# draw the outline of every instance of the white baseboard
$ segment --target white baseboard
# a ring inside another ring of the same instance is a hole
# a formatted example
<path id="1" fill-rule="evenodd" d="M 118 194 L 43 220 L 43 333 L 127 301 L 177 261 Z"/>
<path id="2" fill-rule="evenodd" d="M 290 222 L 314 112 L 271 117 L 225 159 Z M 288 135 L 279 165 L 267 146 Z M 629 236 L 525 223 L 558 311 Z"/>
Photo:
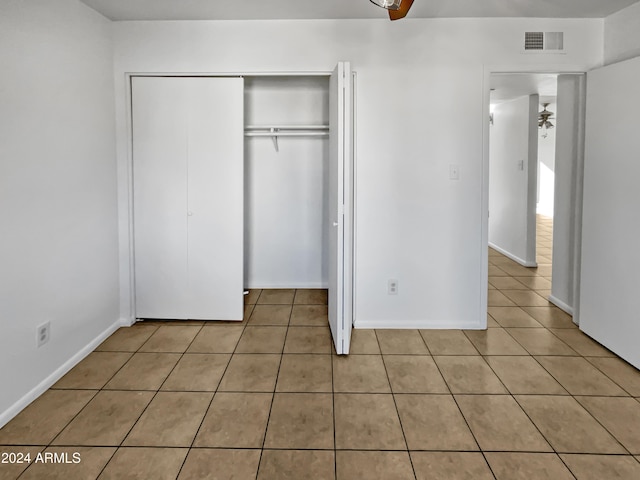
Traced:
<path id="1" fill-rule="evenodd" d="M 483 326 L 478 322 L 461 322 L 443 321 L 423 319 L 411 320 L 356 320 L 354 323 L 354 328 L 359 329 L 434 329 L 447 330 L 449 329 L 482 330 L 486 328 L 486 322 Z"/>
<path id="2" fill-rule="evenodd" d="M 105 340 L 121 326 L 128 326 L 132 324 L 126 319 L 119 319 L 106 329 L 46 378 L 6 410 L 0 413 L 0 429 L 5 425 L 25 408 L 45 392 L 82 360 L 92 352 Z"/>
<path id="3" fill-rule="evenodd" d="M 548 301 L 552 303 L 567 313 L 573 316 L 574 315 L 574 311 L 573 307 L 570 306 L 564 302 L 557 298 L 552 295 L 548 296 Z"/>
<path id="4" fill-rule="evenodd" d="M 528 267 L 535 268 L 538 266 L 537 262 L 530 262 L 520 258 L 501 248 L 490 242 L 489 241 L 489 246 L 493 249 L 504 255 L 523 266 Z"/>
<path id="5" fill-rule="evenodd" d="M 290 283 L 278 284 L 250 283 L 244 288 L 248 289 L 327 289 L 329 284 L 320 282 L 318 283 Z"/>

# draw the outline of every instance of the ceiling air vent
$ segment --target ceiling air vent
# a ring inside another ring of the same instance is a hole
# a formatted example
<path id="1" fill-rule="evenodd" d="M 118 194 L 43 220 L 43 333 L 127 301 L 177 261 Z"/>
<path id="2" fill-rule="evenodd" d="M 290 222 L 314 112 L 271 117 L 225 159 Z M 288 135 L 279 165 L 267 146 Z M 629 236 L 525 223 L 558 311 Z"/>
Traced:
<path id="1" fill-rule="evenodd" d="M 560 52 L 564 50 L 564 32 L 525 32 L 524 50 L 527 52 L 540 52 L 545 51 L 556 52 Z"/>

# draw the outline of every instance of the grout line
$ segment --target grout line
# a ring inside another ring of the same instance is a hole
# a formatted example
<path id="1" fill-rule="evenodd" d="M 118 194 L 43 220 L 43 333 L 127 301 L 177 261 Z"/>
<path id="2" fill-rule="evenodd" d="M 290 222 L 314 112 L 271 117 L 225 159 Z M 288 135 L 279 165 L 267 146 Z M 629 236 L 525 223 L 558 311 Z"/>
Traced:
<path id="1" fill-rule="evenodd" d="M 380 352 L 380 356 L 387 379 L 388 384 L 389 388 L 396 412 L 405 444 L 406 448 L 407 455 L 408 455 L 413 474 L 415 479 L 417 479 L 417 475 L 411 454 L 406 436 L 404 427 L 393 389 L 391 383 L 389 375 L 380 343 L 377 330 L 374 329 L 374 334 L 376 338 Z M 418 330 L 418 334 L 424 343 L 424 341 Z"/>

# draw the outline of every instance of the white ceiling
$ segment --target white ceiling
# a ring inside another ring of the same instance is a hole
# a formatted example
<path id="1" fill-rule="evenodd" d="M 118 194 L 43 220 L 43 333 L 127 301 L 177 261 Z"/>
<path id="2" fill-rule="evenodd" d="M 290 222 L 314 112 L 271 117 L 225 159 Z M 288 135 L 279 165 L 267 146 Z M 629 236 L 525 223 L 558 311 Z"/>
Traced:
<path id="1" fill-rule="evenodd" d="M 493 74 L 490 79 L 491 95 L 491 104 L 499 103 L 517 98 L 522 96 L 534 94 L 539 94 L 541 103 L 547 101 L 552 103 L 557 95 L 557 74 Z"/>
<path id="2" fill-rule="evenodd" d="M 387 13 L 367 0 L 80 0 L 112 20 L 226 20 L 237 19 L 241 20 L 258 19 L 346 19 L 387 18 Z M 575 18 L 603 18 L 634 3 L 639 0 L 416 0 L 409 15 L 415 18 L 456 17 L 514 17 Z"/>

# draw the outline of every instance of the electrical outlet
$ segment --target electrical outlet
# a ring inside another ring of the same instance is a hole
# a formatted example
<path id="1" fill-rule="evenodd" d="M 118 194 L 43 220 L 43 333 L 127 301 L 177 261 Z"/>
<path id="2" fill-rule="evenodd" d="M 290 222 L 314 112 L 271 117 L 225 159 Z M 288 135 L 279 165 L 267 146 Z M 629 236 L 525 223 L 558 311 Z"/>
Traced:
<path id="1" fill-rule="evenodd" d="M 38 348 L 42 346 L 47 343 L 50 339 L 50 322 L 46 322 L 37 327 L 37 335 L 36 339 Z"/>
<path id="2" fill-rule="evenodd" d="M 389 279 L 388 282 L 388 295 L 397 295 L 398 293 L 398 280 L 394 279 Z"/>

